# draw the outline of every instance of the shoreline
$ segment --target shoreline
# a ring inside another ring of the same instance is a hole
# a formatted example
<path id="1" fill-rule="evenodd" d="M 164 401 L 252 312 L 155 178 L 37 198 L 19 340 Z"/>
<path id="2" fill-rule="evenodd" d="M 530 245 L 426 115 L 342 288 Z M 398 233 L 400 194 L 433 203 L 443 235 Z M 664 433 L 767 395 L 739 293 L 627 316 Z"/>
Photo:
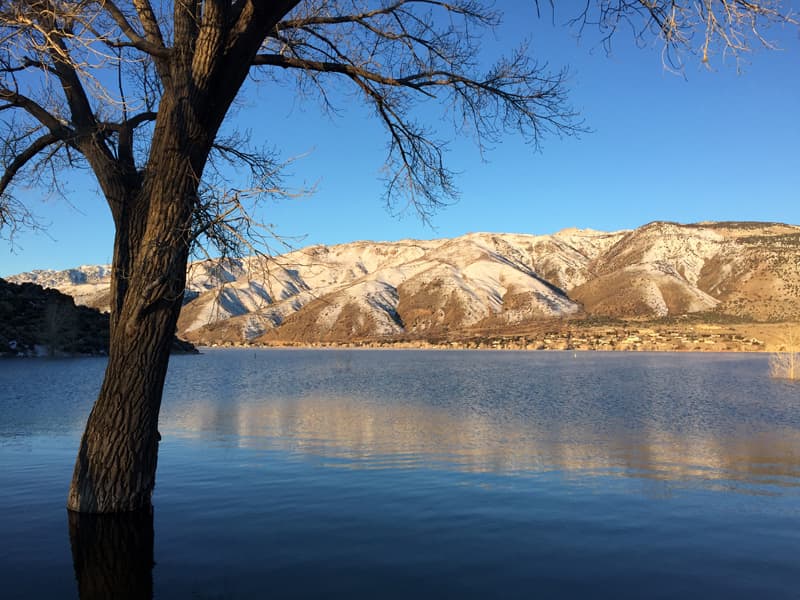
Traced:
<path id="1" fill-rule="evenodd" d="M 344 350 L 369 351 L 375 350 L 384 351 L 421 351 L 444 352 L 448 351 L 463 352 L 494 352 L 567 353 L 571 352 L 584 354 L 593 353 L 610 354 L 614 353 L 687 354 L 697 353 L 710 354 L 727 354 L 768 355 L 777 352 L 770 350 L 737 350 L 687 349 L 683 350 L 667 349 L 569 349 L 537 349 L 502 347 L 467 347 L 435 345 L 365 344 L 355 343 L 342 343 L 338 344 L 227 344 L 197 345 L 201 355 L 205 350 L 309 350 L 331 351 Z"/>
<path id="2" fill-rule="evenodd" d="M 199 349 L 233 348 L 250 349 L 270 348 L 281 349 L 466 350 L 593 352 L 637 352 L 672 353 L 700 352 L 709 353 L 775 353 L 786 351 L 786 334 L 793 330 L 800 331 L 800 323 L 684 323 L 622 322 L 606 323 L 568 322 L 531 323 L 514 331 L 472 331 L 460 335 L 421 337 L 392 336 L 342 340 L 328 339 L 309 341 L 301 340 L 261 339 L 255 342 L 236 340 L 195 339 L 192 343 Z M 6 353 L 1 358 L 70 358 L 103 357 L 106 353 L 102 350 L 96 353 L 27 353 L 23 356 Z M 180 347 L 174 347 L 172 354 L 193 354 Z"/>
<path id="3" fill-rule="evenodd" d="M 343 340 L 317 340 L 313 341 L 276 339 L 253 342 L 208 339 L 193 341 L 197 346 L 205 348 L 226 348 L 381 349 L 480 350 L 502 350 L 533 351 L 537 350 L 621 352 L 705 352 L 774 353 L 785 349 L 782 338 L 788 329 L 799 327 L 794 323 L 730 323 L 724 324 L 702 323 L 596 323 L 542 323 L 516 331 L 470 332 L 463 335 L 437 336 L 426 339 L 402 336 Z"/>

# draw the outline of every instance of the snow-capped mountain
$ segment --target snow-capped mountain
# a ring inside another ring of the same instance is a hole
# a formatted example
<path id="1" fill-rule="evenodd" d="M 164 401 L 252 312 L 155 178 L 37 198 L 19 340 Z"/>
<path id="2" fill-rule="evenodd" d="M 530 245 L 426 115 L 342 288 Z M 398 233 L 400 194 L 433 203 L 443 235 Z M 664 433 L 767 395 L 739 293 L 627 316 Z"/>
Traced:
<path id="1" fill-rule="evenodd" d="M 474 233 L 453 239 L 358 242 L 333 246 L 313 246 L 275 257 L 251 257 L 237 260 L 196 262 L 190 266 L 185 304 L 179 323 L 179 333 L 193 341 L 207 343 L 227 341 L 337 341 L 397 336 L 438 337 L 509 328 L 542 319 L 600 315 L 627 318 L 654 317 L 712 310 L 762 320 L 797 318 L 800 313 L 800 226 L 763 223 L 704 223 L 689 225 L 655 222 L 633 230 L 611 232 L 571 229 L 548 235 Z M 75 296 L 78 302 L 101 307 L 108 302 L 109 267 L 84 267 L 63 272 L 37 271 L 12 277 L 10 281 L 33 281 Z"/>

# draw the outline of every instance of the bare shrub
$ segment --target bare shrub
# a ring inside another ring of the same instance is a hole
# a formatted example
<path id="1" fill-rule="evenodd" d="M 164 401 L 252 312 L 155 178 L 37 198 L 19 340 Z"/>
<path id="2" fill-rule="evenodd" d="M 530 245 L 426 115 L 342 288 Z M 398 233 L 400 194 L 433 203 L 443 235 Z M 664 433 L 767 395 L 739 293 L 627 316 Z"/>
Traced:
<path id="1" fill-rule="evenodd" d="M 772 377 L 791 380 L 795 380 L 800 379 L 800 328 L 795 327 L 791 329 L 782 337 L 780 349 L 771 355 L 770 360 L 770 372 Z"/>

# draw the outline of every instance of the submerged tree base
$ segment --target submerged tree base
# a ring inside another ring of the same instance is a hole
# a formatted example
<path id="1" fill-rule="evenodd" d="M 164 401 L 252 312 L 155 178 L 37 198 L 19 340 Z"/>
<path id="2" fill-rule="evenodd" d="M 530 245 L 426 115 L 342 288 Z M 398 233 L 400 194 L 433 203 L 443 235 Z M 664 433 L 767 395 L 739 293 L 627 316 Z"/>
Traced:
<path id="1" fill-rule="evenodd" d="M 114 598 L 119 599 L 136 599 L 153 598 L 154 533 L 152 509 L 128 513 L 107 515 L 91 515 L 68 511 L 68 520 L 73 563 L 81 600 Z"/>

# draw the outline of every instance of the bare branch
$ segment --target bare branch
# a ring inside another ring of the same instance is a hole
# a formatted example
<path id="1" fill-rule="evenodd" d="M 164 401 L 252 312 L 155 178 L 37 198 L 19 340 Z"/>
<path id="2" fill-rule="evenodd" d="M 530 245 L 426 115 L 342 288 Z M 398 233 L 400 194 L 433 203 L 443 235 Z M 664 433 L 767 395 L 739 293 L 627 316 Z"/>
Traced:
<path id="1" fill-rule="evenodd" d="M 453 14 L 470 17 L 479 21 L 488 26 L 496 26 L 499 20 L 498 14 L 492 11 L 487 10 L 485 6 L 473 1 L 444 2 L 435 0 L 398 0 L 381 8 L 348 14 L 324 15 L 314 14 L 281 21 L 276 28 L 280 30 L 295 28 L 305 28 L 309 26 L 328 25 L 339 25 L 349 23 L 361 23 L 382 15 L 394 15 L 403 7 L 407 5 L 426 5 L 443 9 Z"/>
<path id="2" fill-rule="evenodd" d="M 483 74 L 475 73 L 479 43 L 470 30 L 470 23 L 486 28 L 498 23 L 495 13 L 472 1 L 453 2 L 398 0 L 378 8 L 347 14 L 336 13 L 336 9 L 346 5 L 309 2 L 302 12 L 279 24 L 262 52 L 254 58 L 254 64 L 294 71 L 324 90 L 323 77 L 334 73 L 355 84 L 389 134 L 388 155 L 386 163 L 387 203 L 394 205 L 398 197 L 407 194 L 408 203 L 426 220 L 433 208 L 456 196 L 453 173 L 445 167 L 444 156 L 448 142 L 436 138 L 431 131 L 416 124 L 410 115 L 417 100 L 442 100 L 452 111 L 455 131 L 471 133 L 482 150 L 508 130 L 520 133 L 537 148 L 546 134 L 578 134 L 584 129 L 565 101 L 566 72 L 549 73 L 546 66 L 530 60 L 524 47 Z M 449 17 L 462 19 L 461 26 L 438 16 L 412 10 L 416 7 L 441 11 Z"/>
<path id="3" fill-rule="evenodd" d="M 148 0 L 133 0 L 133 4 L 137 12 L 139 20 L 142 25 L 146 37 L 148 41 L 160 47 L 165 48 L 164 37 L 151 4 Z"/>
<path id="4" fill-rule="evenodd" d="M 700 0 L 694 3 L 687 0 L 585 0 L 582 9 L 568 21 L 582 32 L 588 27 L 596 28 L 601 33 L 603 46 L 609 51 L 615 35 L 623 26 L 631 30 L 637 43 L 644 45 L 653 36 L 663 43 L 663 61 L 666 68 L 682 70 L 684 53 L 697 54 L 703 63 L 708 63 L 714 53 L 733 56 L 738 61 L 756 45 L 773 48 L 763 33 L 772 24 L 798 24 L 797 16 L 791 11 L 791 3 L 783 3 L 778 0 Z"/>
<path id="5" fill-rule="evenodd" d="M 8 106 L 22 109 L 47 128 L 54 134 L 59 135 L 61 139 L 66 140 L 72 137 L 75 134 L 67 127 L 43 107 L 36 102 L 24 95 L 0 85 L 0 99 L 8 102 Z"/>
<path id="6" fill-rule="evenodd" d="M 273 29 L 280 20 L 301 3 L 302 0 L 278 0 L 271 2 L 269 7 L 263 6 L 251 0 L 244 0 L 235 3 L 231 14 L 232 24 L 229 30 L 227 51 L 229 55 L 243 56 L 247 54 L 247 49 L 255 38 L 260 38 L 256 41 L 260 44 L 269 31 Z M 253 50 L 253 55 L 257 50 L 257 45 Z M 258 33 L 263 30 L 263 35 Z"/>
<path id="7" fill-rule="evenodd" d="M 387 76 L 351 65 L 329 61 L 320 61 L 306 60 L 275 54 L 259 54 L 254 59 L 252 64 L 258 66 L 275 66 L 285 68 L 292 68 L 323 73 L 334 73 L 343 74 L 351 77 L 358 77 L 386 85 L 397 87 L 404 87 L 421 88 L 425 85 L 432 85 L 432 82 L 419 81 L 425 78 L 429 78 L 434 74 L 430 73 L 425 74 L 419 73 L 400 79 Z"/>
<path id="8" fill-rule="evenodd" d="M 5 168 L 4 172 L 0 180 L 0 197 L 2 197 L 8 187 L 18 172 L 32 159 L 49 146 L 62 140 L 59 136 L 49 133 L 38 138 L 26 148 L 17 154 Z"/>
<path id="9" fill-rule="evenodd" d="M 145 111 L 134 116 L 119 123 L 105 122 L 100 124 L 101 128 L 118 131 L 122 129 L 128 129 L 133 130 L 148 122 L 156 121 L 157 113 L 152 111 Z"/>
<path id="10" fill-rule="evenodd" d="M 0 197 L 0 238 L 9 240 L 12 244 L 16 233 L 21 229 L 39 229 L 39 223 L 37 219 L 24 204 L 11 195 L 7 193 Z"/>
<path id="11" fill-rule="evenodd" d="M 160 59 L 168 59 L 171 53 L 169 49 L 164 46 L 162 37 L 149 2 L 140 0 L 134 3 L 147 33 L 148 37 L 142 37 L 132 26 L 126 17 L 116 4 L 110 0 L 102 0 L 102 6 L 117 24 L 121 30 L 135 48 Z"/>

